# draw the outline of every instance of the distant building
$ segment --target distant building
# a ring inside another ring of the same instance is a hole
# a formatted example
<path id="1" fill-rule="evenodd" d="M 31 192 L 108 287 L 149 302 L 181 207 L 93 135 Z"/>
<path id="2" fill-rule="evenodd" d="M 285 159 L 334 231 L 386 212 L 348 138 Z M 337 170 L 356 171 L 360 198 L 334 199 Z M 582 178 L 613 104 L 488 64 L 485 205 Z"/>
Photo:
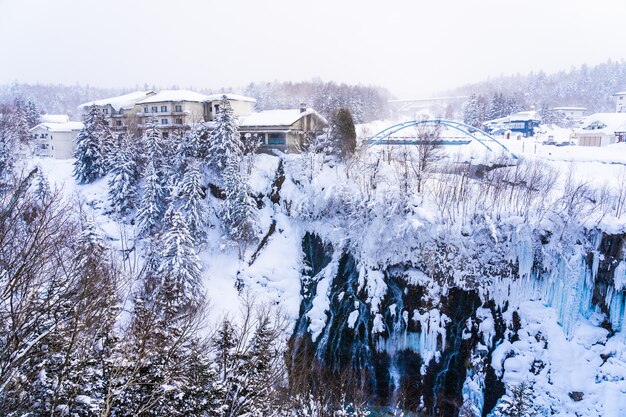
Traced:
<path id="1" fill-rule="evenodd" d="M 578 146 L 595 146 L 597 147 L 626 141 L 626 113 L 596 113 L 585 118 L 581 127 L 574 131 L 573 137 L 578 138 Z"/>
<path id="2" fill-rule="evenodd" d="M 223 96 L 225 95 L 232 106 L 235 116 L 243 116 L 252 113 L 256 100 L 252 98 L 228 93 L 207 95 L 188 90 L 163 90 L 157 93 L 153 91 L 139 91 L 116 97 L 84 103 L 78 107 L 85 114 L 91 106 L 96 105 L 103 112 L 113 132 L 123 132 L 130 128 L 143 129 L 150 120 L 155 119 L 166 136 L 174 129 L 185 129 L 198 122 L 214 120 Z"/>
<path id="3" fill-rule="evenodd" d="M 615 99 L 616 103 L 616 113 L 626 113 L 626 91 L 622 91 L 614 94 Z"/>
<path id="4" fill-rule="evenodd" d="M 43 114 L 45 115 L 41 115 L 41 123 L 67 123 L 70 121 L 70 117 L 67 115 L 63 115 Z"/>
<path id="5" fill-rule="evenodd" d="M 570 121 L 577 122 L 582 121 L 584 117 L 584 114 L 587 109 L 583 107 L 556 107 L 552 109 L 560 113 L 561 113 L 564 118 Z"/>
<path id="6" fill-rule="evenodd" d="M 250 114 L 239 119 L 239 130 L 242 136 L 248 134 L 255 135 L 259 140 L 261 150 L 276 149 L 286 152 L 300 152 L 304 144 L 305 138 L 320 135 L 328 125 L 327 120 L 313 109 L 303 106 L 299 109 L 277 110 L 268 110 Z"/>
<path id="7" fill-rule="evenodd" d="M 148 97 L 157 94 L 153 91 L 136 91 L 124 95 L 103 99 L 93 101 L 82 104 L 78 106 L 79 111 L 84 114 L 87 113 L 92 106 L 98 107 L 108 121 L 110 129 L 114 132 L 119 132 L 126 131 L 130 125 L 135 125 L 134 116 L 136 103 Z"/>
<path id="8" fill-rule="evenodd" d="M 53 123 L 47 122 L 41 123 L 30 129 L 31 139 L 34 149 L 35 156 L 52 157 L 58 159 L 68 159 L 73 158 L 76 137 L 80 131 L 84 126 L 82 122 L 71 122 L 67 121 L 63 123 Z"/>
<path id="9" fill-rule="evenodd" d="M 505 117 L 484 122 L 483 124 L 488 132 L 503 132 L 507 131 L 519 133 L 526 137 L 534 136 L 536 130 L 541 123 L 541 118 L 537 112 L 533 110 L 529 111 L 524 111 L 515 113 Z"/>

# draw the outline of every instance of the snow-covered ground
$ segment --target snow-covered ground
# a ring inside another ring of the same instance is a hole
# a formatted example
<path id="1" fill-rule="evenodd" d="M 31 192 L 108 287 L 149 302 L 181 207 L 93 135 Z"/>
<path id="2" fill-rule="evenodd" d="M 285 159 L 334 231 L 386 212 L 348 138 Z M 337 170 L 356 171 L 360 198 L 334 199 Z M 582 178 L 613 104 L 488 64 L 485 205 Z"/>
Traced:
<path id="1" fill-rule="evenodd" d="M 441 206 L 436 201 L 436 183 L 441 180 L 436 172 L 427 180 L 423 194 L 407 193 L 401 189 L 402 175 L 396 164 L 384 162 L 397 151 L 375 146 L 361 151 L 357 159 L 348 165 L 313 155 L 286 155 L 282 157 L 286 179 L 280 191 L 281 203 L 275 204 L 268 199 L 280 160 L 277 156 L 257 155 L 249 183 L 255 193 L 264 195 L 263 206 L 258 213 L 262 239 L 273 228 L 263 248 L 251 245 L 240 260 L 237 249 L 225 240 L 217 223 L 210 231 L 209 243 L 201 248 L 205 289 L 211 306 L 211 316 L 214 320 L 226 315 L 236 315 L 240 305 L 236 282 L 242 283 L 255 299 L 280 306 L 294 322 L 298 317 L 301 299 L 301 276 L 303 268 L 302 238 L 305 232 L 313 230 L 336 248 L 344 248 L 358 252 L 362 284 L 369 296 L 368 301 L 374 314 L 387 289 L 379 267 L 408 259 L 410 242 L 419 241 L 416 236 L 426 233 L 451 233 L 442 222 Z M 599 326 L 603 319 L 598 316 L 584 317 L 576 312 L 572 335 L 559 322 L 559 313 L 543 299 L 521 300 L 518 310 L 522 325 L 516 342 L 503 341 L 494 351 L 492 363 L 507 384 L 530 379 L 541 393 L 542 406 L 558 408 L 557 416 L 600 415 L 614 417 L 626 415 L 626 329 L 609 337 L 608 331 Z M 546 145 L 530 139 L 502 141 L 509 151 L 525 161 L 544 161 L 561 175 L 553 193 L 562 192 L 564 178 L 570 175 L 597 188 L 605 185 L 615 191 L 626 177 L 626 143 L 597 148 Z M 72 160 L 34 159 L 28 163 L 41 165 L 52 185 L 62 189 L 65 196 L 79 202 L 100 227 L 112 246 L 120 248 L 134 237 L 133 227 L 119 222 L 109 214 L 107 198 L 107 177 L 88 185 L 77 185 L 72 177 Z M 489 152 L 477 143 L 446 147 L 443 151 L 448 161 L 459 163 L 488 164 L 502 157 L 507 152 Z M 311 333 L 318 336 L 325 324 L 328 301 L 326 297 L 330 281 L 320 277 L 313 309 L 308 312 Z M 589 223 L 613 233 L 623 233 L 626 229 L 625 217 L 607 215 L 601 219 L 592 218 Z M 492 221 L 512 225 L 521 231 L 524 219 L 512 216 Z M 361 133 L 374 133 L 389 124 L 381 122 L 361 127 Z M 487 339 L 493 337 L 493 325 L 485 318 L 480 329 Z M 459 236 L 471 227 L 471 221 L 460 221 Z M 572 401 L 570 393 L 579 391 L 585 393 L 581 401 Z M 446 320 L 442 319 L 431 331 L 439 333 Z M 539 372 L 531 372 L 533 363 L 543 365 Z M 536 226 L 543 221 L 532 216 L 530 220 Z M 359 316 L 351 315 L 352 326 Z M 368 213 L 364 219 L 359 213 Z"/>

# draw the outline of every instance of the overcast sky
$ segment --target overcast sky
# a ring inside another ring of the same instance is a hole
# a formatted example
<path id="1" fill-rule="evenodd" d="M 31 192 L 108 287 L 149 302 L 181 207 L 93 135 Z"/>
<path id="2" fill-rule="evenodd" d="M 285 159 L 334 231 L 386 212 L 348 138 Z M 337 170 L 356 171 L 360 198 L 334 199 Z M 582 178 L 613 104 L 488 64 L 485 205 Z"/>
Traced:
<path id="1" fill-rule="evenodd" d="M 223 0 L 219 1 L 151 0 L 0 0 L 0 84 L 16 81 L 71 84 L 78 83 L 106 87 L 130 87 L 145 85 L 214 88 L 243 86 L 253 81 L 300 81 L 315 78 L 343 82 L 381 85 L 403 98 L 430 95 L 446 89 L 500 75 L 542 70 L 553 72 L 583 63 L 596 64 L 606 60 L 626 58 L 626 0 L 412 0 L 353 1 L 349 0 Z"/>

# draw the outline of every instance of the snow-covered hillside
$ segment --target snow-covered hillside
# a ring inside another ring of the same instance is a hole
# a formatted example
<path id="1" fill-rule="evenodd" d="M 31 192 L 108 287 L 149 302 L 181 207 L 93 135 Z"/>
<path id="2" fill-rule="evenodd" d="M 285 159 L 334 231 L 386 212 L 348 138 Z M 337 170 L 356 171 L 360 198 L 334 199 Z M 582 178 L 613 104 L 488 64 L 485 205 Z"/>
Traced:
<path id="1" fill-rule="evenodd" d="M 257 199 L 260 234 L 242 255 L 225 239 L 219 221 L 212 225 L 207 243 L 200 248 L 203 281 L 213 320 L 238 311 L 238 288 L 282 307 L 291 321 L 291 355 L 314 351 L 302 361 L 310 367 L 323 366 L 333 369 L 358 369 L 372 405 L 402 407 L 428 415 L 452 415 L 465 405 L 481 416 L 490 412 L 503 394 L 521 382 L 531 383 L 540 415 L 576 416 L 599 415 L 610 417 L 626 415 L 626 274 L 623 239 L 626 234 L 626 144 L 598 148 L 546 146 L 527 140 L 506 143 L 519 160 L 507 154 L 494 154 L 474 145 L 441 149 L 423 173 L 416 172 L 417 150 L 403 146 L 362 148 L 347 163 L 319 154 L 257 155 L 248 181 Z M 135 238 L 134 225 L 119 221 L 107 203 L 107 177 L 87 185 L 77 185 L 72 177 L 72 162 L 42 159 L 29 162 L 40 166 L 67 197 L 82 200 L 111 245 L 120 249 Z M 209 194 L 210 204 L 217 210 L 222 201 Z"/>

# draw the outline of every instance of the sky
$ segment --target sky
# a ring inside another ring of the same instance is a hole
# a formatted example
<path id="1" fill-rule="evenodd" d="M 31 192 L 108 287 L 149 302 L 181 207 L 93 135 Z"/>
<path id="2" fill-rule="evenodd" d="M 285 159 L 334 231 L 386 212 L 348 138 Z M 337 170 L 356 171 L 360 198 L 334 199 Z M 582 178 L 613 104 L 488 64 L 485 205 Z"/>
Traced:
<path id="1" fill-rule="evenodd" d="M 231 87 L 236 90 L 252 82 L 324 80 L 386 87 L 399 98 L 428 97 L 452 88 L 498 76 L 542 70 L 550 73 L 586 63 L 592 65 L 611 59 L 625 59 L 626 0 L 384 0 L 318 0 L 312 1 L 290 0 L 113 0 L 99 1 L 77 0 L 0 0 L 0 85 L 13 82 L 76 84 L 121 88 L 147 85 L 165 88 L 172 86 L 217 89 Z"/>

